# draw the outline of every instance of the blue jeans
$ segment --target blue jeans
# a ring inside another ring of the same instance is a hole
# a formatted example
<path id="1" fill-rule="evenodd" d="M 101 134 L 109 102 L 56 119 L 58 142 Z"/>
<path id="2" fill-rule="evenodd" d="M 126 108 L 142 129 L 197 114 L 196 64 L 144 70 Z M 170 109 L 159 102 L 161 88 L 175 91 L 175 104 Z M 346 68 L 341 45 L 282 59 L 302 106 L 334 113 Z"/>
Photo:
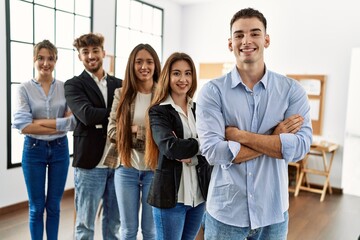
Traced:
<path id="1" fill-rule="evenodd" d="M 156 228 L 157 240 L 169 240 L 167 239 L 176 240 L 194 240 L 200 228 L 201 222 L 202 221 L 205 209 L 205 203 L 201 203 L 201 204 L 195 207 L 188 206 L 181 203 L 177 203 L 175 207 L 166 209 L 159 208 L 153 207 L 153 211 L 155 222 Z M 223 237 L 218 239 L 224 239 Z"/>
<path id="2" fill-rule="evenodd" d="M 66 136 L 50 141 L 38 140 L 27 135 L 25 138 L 22 159 L 22 168 L 27 189 L 29 201 L 29 223 L 31 238 L 33 240 L 42 240 L 44 229 L 44 209 L 46 209 L 46 231 L 47 239 L 54 240 L 58 239 L 58 233 L 60 213 L 60 203 L 64 190 L 68 172 L 69 162 L 69 158 L 68 141 Z M 47 188 L 46 190 L 46 179 L 47 177 Z"/>
<path id="3" fill-rule="evenodd" d="M 119 239 L 120 218 L 119 214 L 114 185 L 114 169 L 106 168 L 96 168 L 90 169 L 74 168 L 75 196 L 76 219 L 75 234 L 75 239 L 94 240 L 94 223 L 98 209 L 99 204 L 102 198 L 103 213 L 102 220 L 102 231 L 103 239 L 110 240 Z"/>
<path id="4" fill-rule="evenodd" d="M 150 186 L 153 176 L 153 171 L 140 171 L 134 168 L 127 168 L 121 166 L 115 170 L 115 185 L 117 200 L 118 202 L 121 220 L 120 234 L 122 239 L 131 240 L 136 240 L 139 223 L 139 217 L 140 201 L 142 206 L 141 213 L 141 226 L 143 238 L 145 240 L 155 239 L 155 229 L 151 206 L 147 202 L 147 198 Z"/>
<path id="5" fill-rule="evenodd" d="M 238 227 L 225 224 L 218 221 L 214 218 L 207 212 L 206 214 L 205 227 L 205 239 L 210 240 L 226 239 L 229 240 L 240 240 L 244 239 L 251 240 L 286 240 L 288 231 L 288 210 L 284 214 L 285 221 L 283 222 L 252 230 L 250 227 Z"/>

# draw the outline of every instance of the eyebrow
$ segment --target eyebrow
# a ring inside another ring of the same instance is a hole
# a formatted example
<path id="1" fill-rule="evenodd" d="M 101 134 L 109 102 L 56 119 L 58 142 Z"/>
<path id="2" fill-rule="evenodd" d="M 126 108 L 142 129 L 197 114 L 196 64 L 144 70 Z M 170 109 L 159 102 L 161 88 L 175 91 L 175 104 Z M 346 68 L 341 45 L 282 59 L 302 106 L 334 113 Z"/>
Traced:
<path id="1" fill-rule="evenodd" d="M 154 59 L 152 58 L 144 58 L 138 57 L 140 58 L 136 58 L 135 61 L 141 61 L 139 60 L 144 61 L 154 61 Z"/>
<path id="2" fill-rule="evenodd" d="M 81 48 L 81 51 L 89 51 L 90 49 L 90 45 L 89 47 L 85 47 Z M 97 50 L 101 48 L 97 46 L 96 46 L 91 48 L 94 50 Z"/>
<path id="3" fill-rule="evenodd" d="M 261 29 L 259 28 L 253 28 L 255 29 L 250 29 L 250 32 L 255 32 L 260 31 L 261 33 Z M 232 34 L 240 33 L 244 33 L 244 31 L 242 30 L 238 30 L 236 31 Z"/>
<path id="4" fill-rule="evenodd" d="M 180 69 L 172 69 L 171 72 L 176 72 L 174 71 L 178 72 L 182 72 L 181 71 Z M 191 69 L 187 69 L 183 71 L 186 73 L 187 72 L 192 72 L 192 70 Z"/>

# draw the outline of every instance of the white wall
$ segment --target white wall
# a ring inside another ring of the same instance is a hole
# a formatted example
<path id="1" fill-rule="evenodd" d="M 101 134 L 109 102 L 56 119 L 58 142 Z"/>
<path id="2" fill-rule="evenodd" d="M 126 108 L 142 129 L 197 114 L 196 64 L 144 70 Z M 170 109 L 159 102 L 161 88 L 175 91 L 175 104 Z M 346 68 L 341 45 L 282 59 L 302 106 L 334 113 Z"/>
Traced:
<path id="1" fill-rule="evenodd" d="M 359 126 L 360 118 L 360 114 L 359 107 L 360 97 L 359 93 L 360 85 L 360 48 L 354 48 L 352 51 L 351 65 L 350 70 L 349 86 L 346 125 L 345 131 L 344 152 L 343 158 L 344 160 L 342 175 L 342 183 L 344 189 L 344 193 L 360 196 L 360 147 L 360 124 Z"/>
<path id="2" fill-rule="evenodd" d="M 348 88 L 351 49 L 360 45 L 360 19 L 356 17 L 358 13 L 356 0 L 345 0 L 340 4 L 323 0 L 314 1 L 306 0 L 296 2 L 283 0 L 272 1 L 260 0 L 237 0 L 215 1 L 182 7 L 165 0 L 145 0 L 148 2 L 165 10 L 164 25 L 164 44 L 163 55 L 165 60 L 173 51 L 184 51 L 190 54 L 196 63 L 203 62 L 223 62 L 233 61 L 233 55 L 227 51 L 227 40 L 229 36 L 229 22 L 233 14 L 239 9 L 250 6 L 258 9 L 264 13 L 268 21 L 268 32 L 271 38 L 271 46 L 265 51 L 267 68 L 285 74 L 324 74 L 328 75 L 326 90 L 323 133 L 323 138 L 340 144 L 340 149 L 336 155 L 331 176 L 331 182 L 334 187 L 342 188 L 342 166 L 347 94 Z M 9 205 L 27 200 L 26 192 L 22 173 L 20 168 L 6 170 L 7 151 L 6 136 L 6 115 L 2 113 L 0 123 L 0 191 L 0 208 Z M 107 5 L 101 0 L 95 0 L 94 25 L 94 32 L 101 32 L 105 37 L 105 48 L 108 53 L 114 53 L 114 33 L 111 28 L 114 24 L 114 0 L 106 1 Z M 6 113 L 6 54 L 0 54 L 0 111 Z M 0 0 L 0 53 L 6 53 L 5 22 L 5 0 Z M 73 186 L 73 174 L 71 166 L 66 189 Z M 359 177 L 350 167 L 347 176 Z"/>

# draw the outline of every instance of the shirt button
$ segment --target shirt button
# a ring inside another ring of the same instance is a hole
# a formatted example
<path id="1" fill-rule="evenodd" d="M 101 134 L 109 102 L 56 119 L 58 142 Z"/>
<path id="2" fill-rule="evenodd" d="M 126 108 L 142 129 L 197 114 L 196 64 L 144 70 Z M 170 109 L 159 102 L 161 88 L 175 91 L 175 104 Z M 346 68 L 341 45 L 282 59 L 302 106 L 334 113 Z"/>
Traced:
<path id="1" fill-rule="evenodd" d="M 252 194 L 249 195 L 251 199 L 253 196 Z"/>
<path id="2" fill-rule="evenodd" d="M 253 174 L 250 172 L 249 175 L 250 176 Z"/>

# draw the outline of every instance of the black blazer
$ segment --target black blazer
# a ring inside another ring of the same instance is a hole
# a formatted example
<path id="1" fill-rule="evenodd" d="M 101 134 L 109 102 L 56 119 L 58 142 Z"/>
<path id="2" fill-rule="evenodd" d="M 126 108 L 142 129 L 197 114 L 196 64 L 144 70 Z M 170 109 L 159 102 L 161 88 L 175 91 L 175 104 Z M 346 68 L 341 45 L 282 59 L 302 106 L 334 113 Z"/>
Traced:
<path id="1" fill-rule="evenodd" d="M 78 167 L 87 169 L 91 169 L 97 166 L 101 159 L 104 149 L 106 141 L 107 133 L 108 118 L 110 113 L 114 95 L 114 90 L 122 86 L 122 80 L 109 75 L 107 77 L 107 86 L 108 92 L 107 107 L 102 94 L 98 86 L 89 74 L 84 70 L 81 75 L 73 77 L 72 79 L 66 81 L 64 86 L 65 90 L 65 96 L 67 103 L 77 120 L 77 124 L 73 133 L 74 139 L 74 146 L 73 167 Z"/>
<path id="2" fill-rule="evenodd" d="M 183 139 L 183 126 L 178 112 L 170 105 L 156 105 L 150 108 L 149 111 L 150 126 L 152 130 L 152 135 L 159 149 L 158 165 L 157 165 L 151 185 L 147 201 L 151 205 L 160 208 L 174 208 L 178 200 L 178 192 L 180 184 L 182 169 L 182 163 L 176 160 L 190 158 L 197 155 L 199 148 L 198 141 L 193 138 Z"/>

